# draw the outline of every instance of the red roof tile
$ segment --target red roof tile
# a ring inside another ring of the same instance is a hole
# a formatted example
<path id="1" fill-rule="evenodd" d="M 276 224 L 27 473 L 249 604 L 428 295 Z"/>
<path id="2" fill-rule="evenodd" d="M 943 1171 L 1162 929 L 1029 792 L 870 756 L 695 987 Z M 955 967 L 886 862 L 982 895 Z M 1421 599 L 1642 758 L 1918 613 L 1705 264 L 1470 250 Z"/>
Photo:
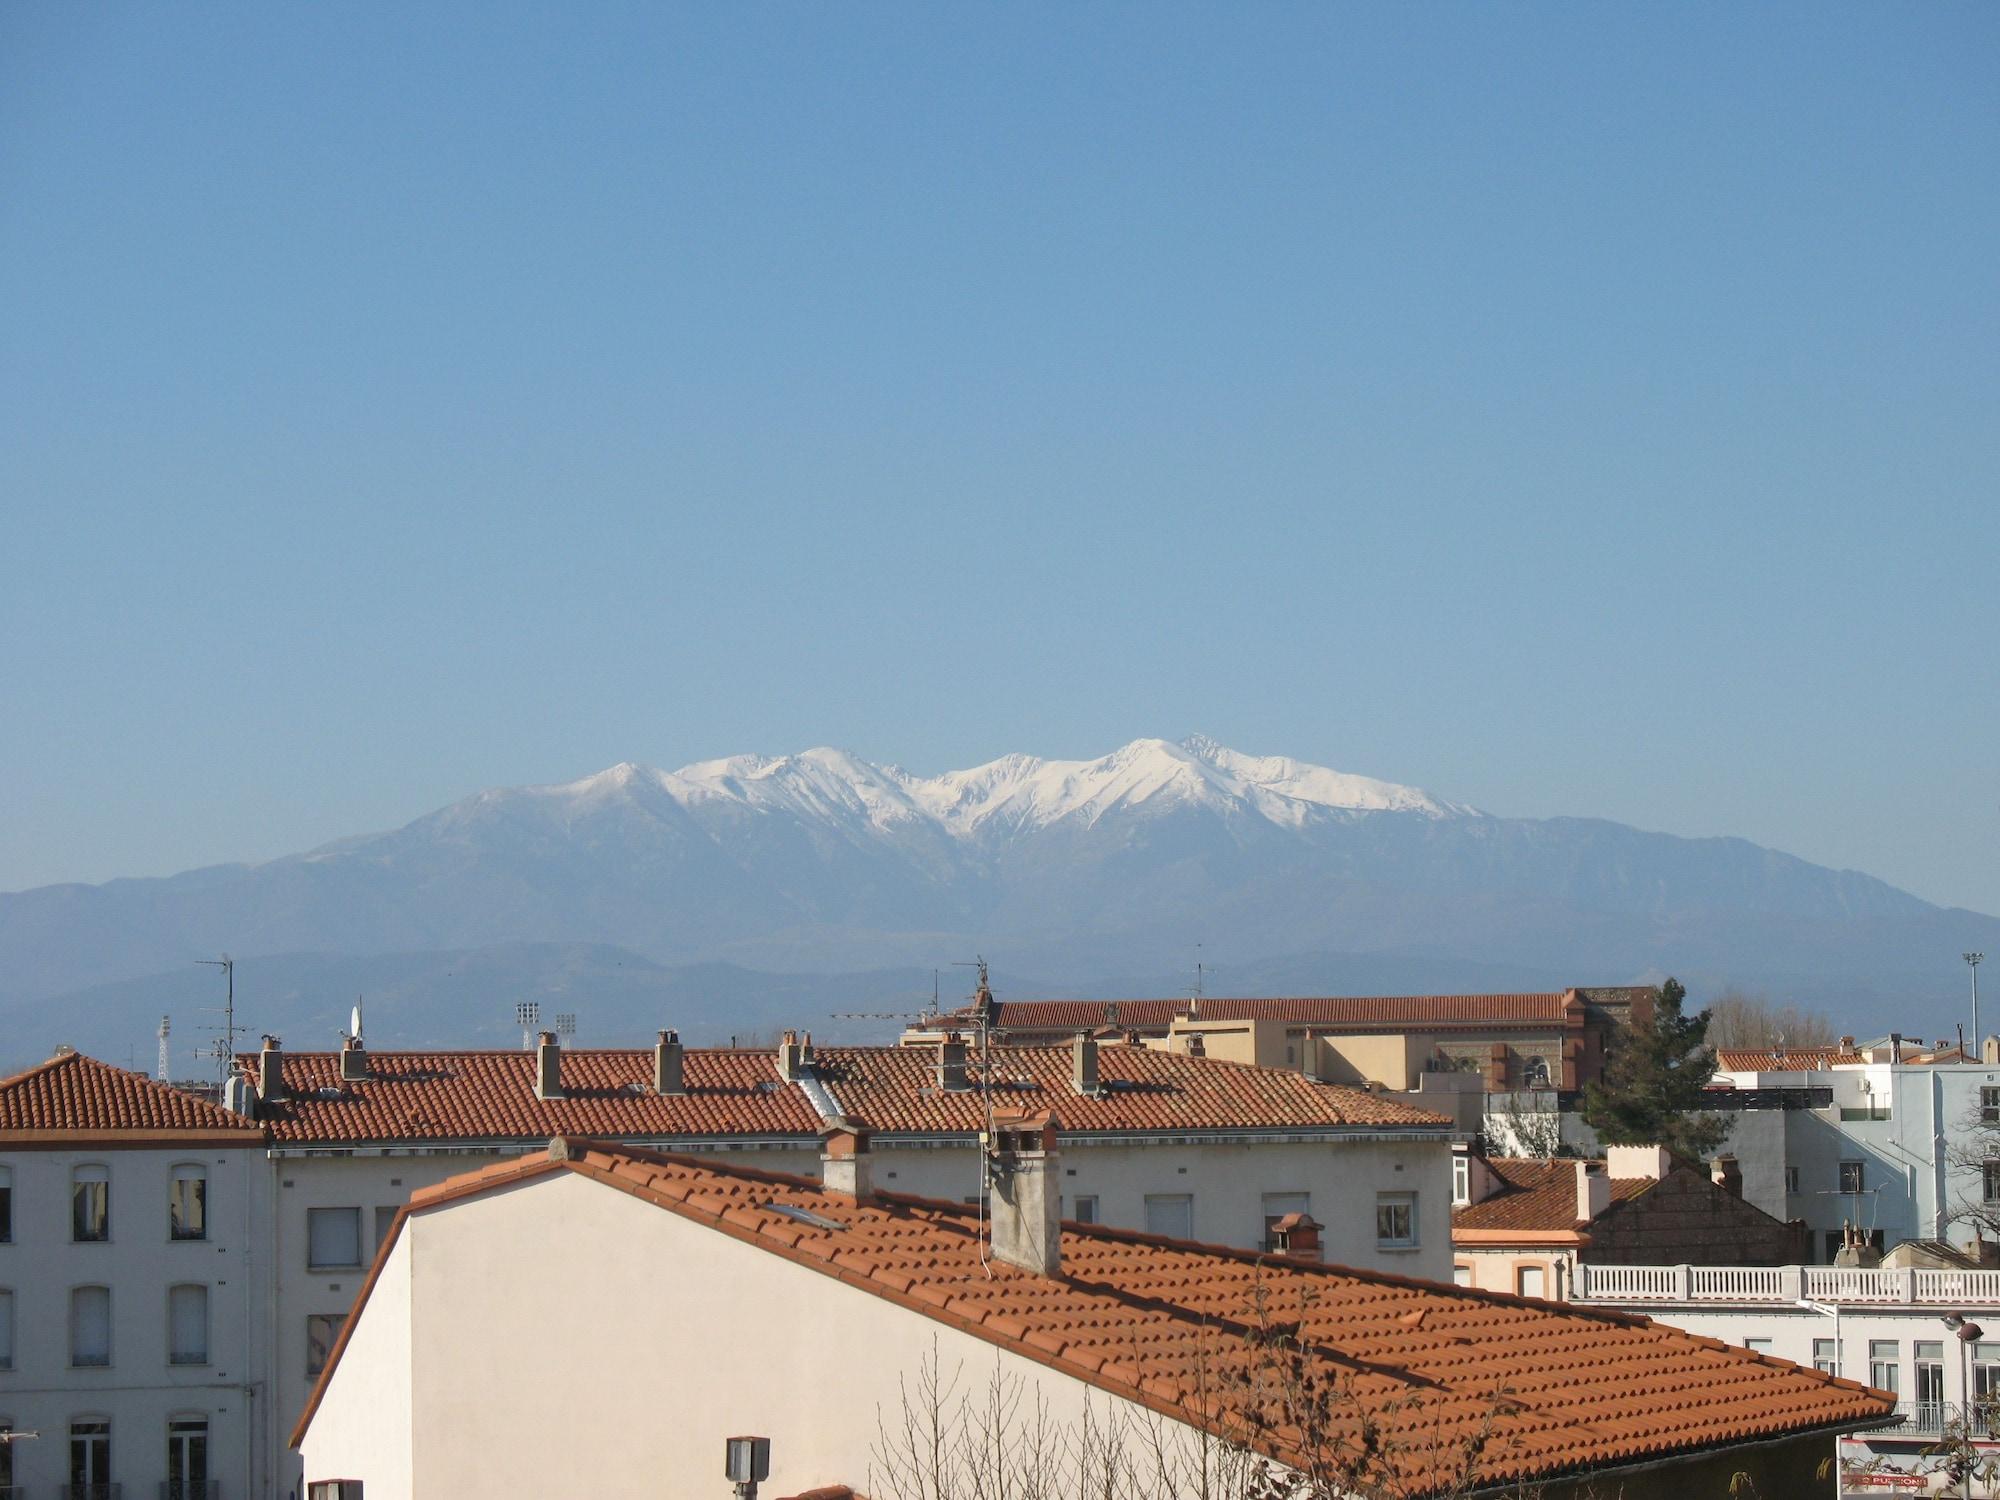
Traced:
<path id="1" fill-rule="evenodd" d="M 170 1133 L 216 1132 L 259 1137 L 255 1123 L 184 1091 L 69 1050 L 0 1083 L 0 1132 Z"/>
<path id="2" fill-rule="evenodd" d="M 1554 992 L 1362 997 L 1200 998 L 1199 1017 L 1203 1020 L 1273 1019 L 1292 1023 L 1364 1029 L 1394 1027 L 1559 1024 L 1577 1002 L 1574 991 Z M 1022 1031 L 1084 1029 L 1109 1024 L 1147 1029 L 1163 1028 L 1189 1012 L 1189 998 L 1117 1000 L 1040 1000 L 995 1002 L 992 1023 L 997 1028 Z M 1625 991 L 1597 990 L 1589 993 L 1623 998 Z M 962 1020 L 963 1016 L 944 1018 L 940 1025 Z"/>
<path id="3" fill-rule="evenodd" d="M 1733 1072 L 1816 1070 L 1829 1068 L 1837 1064 L 1850 1065 L 1863 1063 L 1866 1059 L 1857 1051 L 1834 1048 L 1803 1048 L 1778 1050 L 1766 1049 L 1717 1049 L 1717 1064 L 1720 1069 Z"/>
<path id="4" fill-rule="evenodd" d="M 1502 1183 L 1492 1195 L 1478 1203 L 1454 1208 L 1452 1218 L 1453 1230 L 1517 1230 L 1525 1232 L 1566 1232 L 1579 1227 L 1576 1179 L 1577 1162 L 1570 1160 L 1487 1158 L 1484 1164 Z M 1656 1178 L 1610 1178 L 1610 1202 L 1630 1201 L 1657 1186 Z"/>
<path id="5" fill-rule="evenodd" d="M 684 1056 L 685 1096 L 652 1093 L 650 1050 L 569 1050 L 560 1059 L 565 1098 L 543 1101 L 534 1096 L 535 1054 L 522 1051 L 369 1053 L 369 1079 L 342 1083 L 338 1053 L 285 1053 L 282 1065 L 288 1098 L 265 1106 L 261 1118 L 277 1142 L 545 1138 L 564 1133 L 619 1138 L 817 1135 L 823 1121 L 803 1087 L 781 1080 L 772 1051 L 689 1049 Z M 1316 1082 L 1298 1073 L 1122 1046 L 1100 1048 L 1101 1093 L 1086 1097 L 1073 1093 L 1068 1049 L 994 1047 L 995 1102 L 1007 1109 L 1054 1105 L 1070 1133 L 1177 1130 L 1446 1128 L 1447 1118 L 1366 1091 Z M 841 1111 L 880 1132 L 972 1132 L 984 1127 L 980 1093 L 938 1091 L 933 1047 L 823 1048 L 816 1053 L 816 1075 Z"/>
<path id="6" fill-rule="evenodd" d="M 1494 1485 L 1800 1433 L 1879 1424 L 1893 1412 L 1893 1395 L 1632 1317 L 1331 1266 L 1308 1265 L 1092 1226 L 1064 1225 L 1060 1278 L 981 1263 L 979 1221 L 970 1208 L 890 1195 L 862 1205 L 799 1178 L 587 1142 L 557 1142 L 547 1156 L 505 1162 L 416 1194 L 406 1215 L 555 1171 L 573 1171 L 1185 1421 L 1243 1434 L 1257 1399 L 1271 1390 L 1268 1331 L 1274 1320 L 1292 1326 L 1302 1374 L 1344 1393 L 1335 1407 L 1336 1436 L 1352 1436 L 1365 1410 L 1406 1467 L 1399 1492 L 1422 1494 L 1437 1476 L 1423 1464 L 1491 1425 L 1480 1477 Z M 367 1300 L 367 1288 L 292 1439 L 300 1442 Z M 1267 1432 L 1255 1446 L 1296 1465 L 1295 1431 Z M 820 1226 L 776 1211 L 800 1208 L 831 1222 Z"/>

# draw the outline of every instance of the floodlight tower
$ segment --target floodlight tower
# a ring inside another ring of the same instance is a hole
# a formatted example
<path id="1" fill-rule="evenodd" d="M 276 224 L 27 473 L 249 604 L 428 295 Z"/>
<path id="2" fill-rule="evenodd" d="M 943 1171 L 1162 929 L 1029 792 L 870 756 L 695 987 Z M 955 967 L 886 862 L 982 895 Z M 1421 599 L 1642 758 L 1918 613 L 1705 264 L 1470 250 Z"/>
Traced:
<path id="1" fill-rule="evenodd" d="M 1977 972 L 1978 966 L 1983 960 L 1983 952 L 1967 951 L 1961 955 L 1969 967 L 1971 974 L 1972 1026 L 1975 1047 L 1979 1048 L 1982 1058 L 1984 1051 L 1983 1040 L 1979 1028 L 1978 1007 Z"/>
<path id="2" fill-rule="evenodd" d="M 534 1033 L 539 1019 L 539 1004 L 533 1001 L 517 1002 L 515 1009 L 515 1021 L 522 1029 L 522 1051 L 532 1051 L 535 1043 Z"/>
<path id="3" fill-rule="evenodd" d="M 170 1051 L 169 1047 L 170 1016 L 162 1015 L 158 1029 L 158 1057 L 157 1061 L 158 1081 L 162 1083 L 170 1083 Z"/>

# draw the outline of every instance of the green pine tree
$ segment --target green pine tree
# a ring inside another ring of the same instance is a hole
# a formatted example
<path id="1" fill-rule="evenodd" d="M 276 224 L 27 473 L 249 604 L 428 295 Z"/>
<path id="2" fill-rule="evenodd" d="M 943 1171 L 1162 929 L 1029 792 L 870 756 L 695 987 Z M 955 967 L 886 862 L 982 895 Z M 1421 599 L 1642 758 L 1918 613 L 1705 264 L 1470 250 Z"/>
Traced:
<path id="1" fill-rule="evenodd" d="M 1602 1080 L 1585 1086 L 1582 1113 L 1604 1145 L 1662 1145 L 1690 1161 L 1701 1161 L 1721 1145 L 1729 1130 L 1727 1119 L 1702 1113 L 1703 1093 L 1715 1073 L 1716 1060 L 1705 1044 L 1709 1013 L 1683 1015 L 1685 988 L 1671 977 L 1656 990 L 1651 1026 L 1628 1026 L 1615 1037 Z"/>

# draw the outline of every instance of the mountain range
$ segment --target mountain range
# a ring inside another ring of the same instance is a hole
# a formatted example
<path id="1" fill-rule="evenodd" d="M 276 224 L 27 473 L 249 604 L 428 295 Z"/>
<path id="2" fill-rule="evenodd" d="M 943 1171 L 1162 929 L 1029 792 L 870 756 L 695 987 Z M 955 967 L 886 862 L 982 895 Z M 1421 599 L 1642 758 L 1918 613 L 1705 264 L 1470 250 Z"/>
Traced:
<path id="1" fill-rule="evenodd" d="M 272 1030 L 343 1015 L 353 992 L 395 993 L 399 1029 L 412 1040 L 447 1041 L 500 1025 L 517 997 L 558 996 L 613 1041 L 676 1022 L 697 1039 L 855 1007 L 881 993 L 912 1009 L 931 970 L 982 952 L 1018 985 L 1079 995 L 1184 991 L 1203 962 L 1210 992 L 1545 988 L 1678 975 L 1697 990 L 1731 983 L 1825 1010 L 1852 1029 L 1946 1034 L 1957 1016 L 1965 947 L 2000 947 L 2000 920 L 1936 906 L 1861 873 L 1831 870 L 1733 838 L 1686 839 L 1587 818 L 1506 819 L 1405 786 L 1283 758 L 1248 756 L 1199 736 L 1176 743 L 1144 738 L 1093 761 L 1014 756 L 928 779 L 832 749 L 706 761 L 668 772 L 628 763 L 564 785 L 486 790 L 396 829 L 259 864 L 0 894 L 0 1055 L 41 1054 L 56 1039 L 126 1051 L 134 1017 L 191 994 L 192 961 L 227 951 L 239 957 L 239 1005 L 253 1025 Z"/>

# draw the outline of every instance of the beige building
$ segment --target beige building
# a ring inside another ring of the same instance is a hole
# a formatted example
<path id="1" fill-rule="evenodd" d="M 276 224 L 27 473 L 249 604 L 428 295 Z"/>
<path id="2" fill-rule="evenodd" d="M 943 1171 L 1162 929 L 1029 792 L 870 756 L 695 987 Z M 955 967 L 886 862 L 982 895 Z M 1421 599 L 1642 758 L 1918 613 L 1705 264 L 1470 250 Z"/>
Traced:
<path id="1" fill-rule="evenodd" d="M 1406 1491 L 1419 1492 L 1480 1444 L 1482 1478 L 1494 1486 L 1548 1481 L 1556 1497 L 1587 1477 L 1628 1498 L 1719 1492 L 1742 1472 L 1765 1498 L 1819 1492 L 1810 1477 L 1839 1433 L 1881 1425 L 1891 1404 L 1881 1393 L 1640 1321 L 1320 1263 L 1310 1218 L 1288 1215 L 1279 1252 L 1267 1255 L 1055 1220 L 1066 1143 L 1042 1116 L 997 1121 L 988 1158 L 993 1187 L 987 1209 L 880 1192 L 880 1157 L 858 1133 L 830 1130 L 821 1179 L 567 1139 L 420 1193 L 396 1222 L 295 1435 L 310 1482 L 359 1481 L 369 1500 L 465 1495 L 651 1497 L 718 1494 L 727 1438 L 752 1433 L 768 1441 L 768 1494 L 847 1484 L 873 1496 L 990 1481 L 1002 1462 L 1061 1491 L 1172 1496 L 1206 1494 L 1247 1493 L 1253 1460 L 1302 1470 L 1354 1460 L 1362 1470 L 1334 1480 L 1358 1491 L 1393 1464 Z M 973 1441 L 928 1444 L 933 1417 Z"/>

